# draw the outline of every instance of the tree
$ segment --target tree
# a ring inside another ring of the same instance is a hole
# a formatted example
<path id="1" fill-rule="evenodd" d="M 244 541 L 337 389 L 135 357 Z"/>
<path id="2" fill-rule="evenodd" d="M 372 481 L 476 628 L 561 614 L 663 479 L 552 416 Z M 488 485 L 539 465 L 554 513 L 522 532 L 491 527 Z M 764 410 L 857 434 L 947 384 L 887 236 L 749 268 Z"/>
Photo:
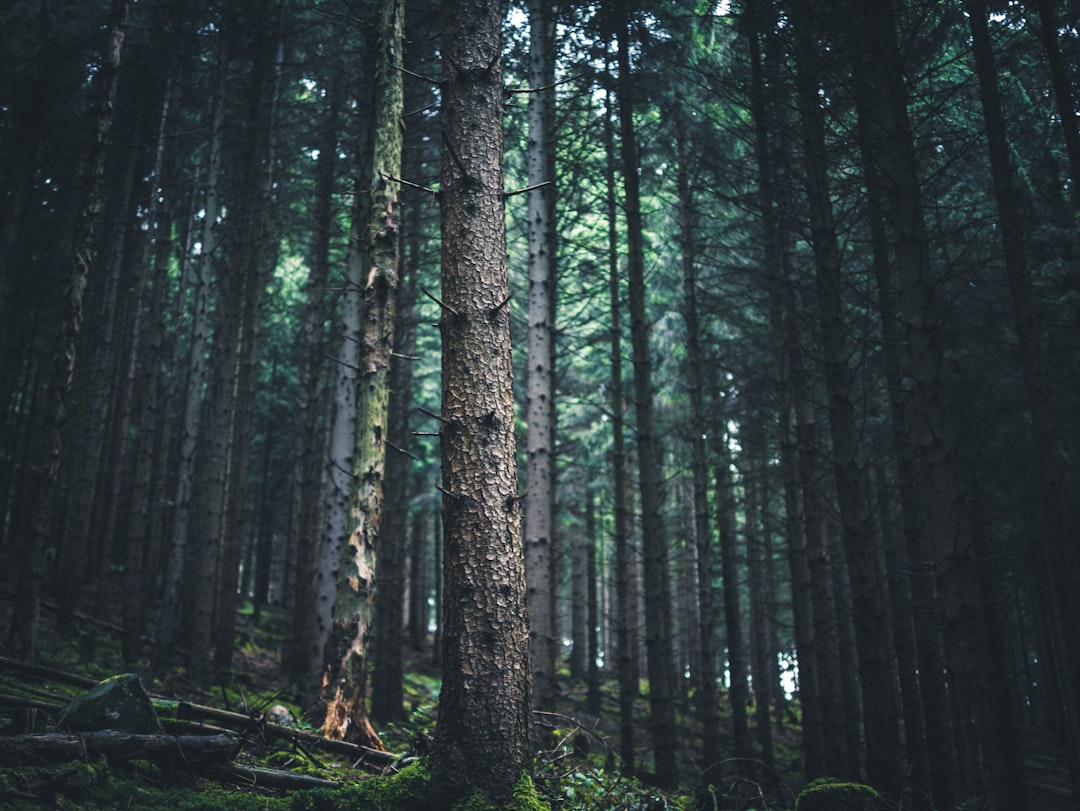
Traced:
<path id="1" fill-rule="evenodd" d="M 372 609 L 374 567 L 382 505 L 388 419 L 389 387 L 388 379 L 393 347 L 394 308 L 400 259 L 399 177 L 401 169 L 403 96 L 402 81 L 403 11 L 401 0 L 386 0 L 380 5 L 379 28 L 381 35 L 375 79 L 374 144 L 370 193 L 367 201 L 365 238 L 370 265 L 362 283 L 359 374 L 350 506 L 350 534 L 342 549 L 333 618 L 324 653 L 323 694 L 326 710 L 322 733 L 328 737 L 382 746 L 366 718 L 366 645 Z"/>
<path id="2" fill-rule="evenodd" d="M 502 115 L 501 4 L 492 0 L 447 0 L 443 6 L 443 135 L 441 204 L 443 381 L 441 415 L 444 571 L 442 656 L 443 677 L 433 759 L 437 777 L 454 796 L 476 787 L 498 800 L 506 800 L 530 765 L 531 733 L 529 635 L 516 470 L 502 157 Z"/>
<path id="3" fill-rule="evenodd" d="M 554 488 L 554 371 L 552 367 L 554 332 L 552 301 L 554 294 L 555 262 L 551 235 L 555 226 L 552 216 L 553 178 L 548 176 L 549 154 L 556 146 L 549 141 L 554 128 L 554 13 L 549 2 L 530 0 L 529 81 L 532 89 L 528 101 L 528 252 L 527 473 L 524 522 L 530 629 L 530 654 L 533 671 L 533 701 L 536 708 L 552 710 L 555 700 L 555 663 L 557 646 L 553 594 L 556 585 L 553 578 Z"/>
<path id="4" fill-rule="evenodd" d="M 631 22 L 627 0 L 617 3 L 615 29 L 618 45 L 618 71 L 617 84 L 627 239 L 627 282 L 634 375 L 634 398 L 642 521 L 646 639 L 649 685 L 650 723 L 655 761 L 655 782 L 660 787 L 673 787 L 679 782 L 675 757 L 677 745 L 672 678 L 673 647 L 672 639 L 669 560 L 662 526 L 660 452 L 653 419 L 653 391 L 645 294 L 643 228 L 640 194 L 639 162 L 634 120 L 634 82 L 631 72 L 630 54 Z"/>
<path id="5" fill-rule="evenodd" d="M 59 485 L 62 448 L 61 432 L 68 415 L 70 390 L 76 366 L 76 343 L 82 327 L 84 297 L 94 258 L 94 235 L 102 205 L 107 138 L 112 124 L 129 4 L 128 0 L 112 0 L 100 68 L 94 78 L 94 101 L 89 118 L 92 128 L 90 150 L 83 168 L 83 188 L 72 237 L 70 267 L 62 293 L 63 309 L 62 321 L 52 353 L 47 411 L 47 430 L 43 435 L 37 463 L 42 466 L 44 474 L 30 540 L 25 545 L 18 591 L 7 641 L 7 651 L 16 657 L 31 658 L 36 655 L 37 635 L 46 562 L 46 547 L 53 534 L 55 488 Z"/>

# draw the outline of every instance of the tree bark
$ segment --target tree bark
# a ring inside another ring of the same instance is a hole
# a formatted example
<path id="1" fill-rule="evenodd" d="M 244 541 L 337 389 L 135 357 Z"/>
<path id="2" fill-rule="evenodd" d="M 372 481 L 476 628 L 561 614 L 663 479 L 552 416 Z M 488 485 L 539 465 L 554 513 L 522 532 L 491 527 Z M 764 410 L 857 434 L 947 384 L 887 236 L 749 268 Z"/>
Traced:
<path id="1" fill-rule="evenodd" d="M 443 371 L 441 431 L 445 569 L 443 612 L 442 686 L 433 760 L 436 776 L 451 797 L 478 788 L 496 801 L 507 801 L 531 760 L 529 632 L 517 481 L 502 160 L 502 114 L 503 110 L 501 4 L 492 0 L 447 0 L 443 5 L 442 186 L 441 190 Z"/>
<path id="2" fill-rule="evenodd" d="M 528 5 L 530 38 L 529 49 L 529 82 L 534 91 L 528 95 L 528 131 L 527 180 L 529 188 L 527 206 L 528 268 L 527 446 L 526 450 L 527 486 L 524 508 L 524 527 L 530 631 L 530 656 L 532 664 L 533 705 L 540 710 L 554 709 L 557 638 L 553 600 L 554 589 L 552 544 L 554 529 L 554 380 L 551 362 L 554 325 L 551 321 L 555 259 L 552 248 L 549 196 L 553 194 L 554 177 L 548 176 L 548 151 L 555 148 L 549 140 L 554 112 L 554 12 L 545 0 L 530 0 Z"/>
<path id="3" fill-rule="evenodd" d="M 399 182 L 401 163 L 403 98 L 402 87 L 403 6 L 400 0 L 385 0 L 380 7 L 380 58 L 376 65 L 376 84 L 372 178 L 366 221 L 366 239 L 370 266 L 364 282 L 360 337 L 362 352 L 360 361 L 350 503 L 350 530 L 347 543 L 343 546 L 332 624 L 324 652 L 323 695 L 327 710 L 322 732 L 329 737 L 383 747 L 367 720 L 365 705 L 366 675 L 366 641 L 371 618 L 375 560 L 383 499 L 389 392 L 388 378 L 393 346 L 394 310 L 400 260 Z"/>

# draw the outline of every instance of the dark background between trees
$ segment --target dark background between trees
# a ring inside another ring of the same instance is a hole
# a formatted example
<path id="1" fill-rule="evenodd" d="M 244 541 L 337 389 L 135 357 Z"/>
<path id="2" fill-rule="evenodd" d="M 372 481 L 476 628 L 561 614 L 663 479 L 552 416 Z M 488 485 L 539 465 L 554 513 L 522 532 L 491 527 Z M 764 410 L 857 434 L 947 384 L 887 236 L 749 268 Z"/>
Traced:
<path id="1" fill-rule="evenodd" d="M 906 807 L 1040 807 L 1033 752 L 1054 752 L 1070 776 L 1061 807 L 1080 800 L 1080 579 L 1071 464 L 1080 449 L 1080 4 L 1076 0 L 625 3 L 508 5 L 504 22 L 504 175 L 506 198 L 509 299 L 535 708 L 557 712 L 568 690 L 587 686 L 589 715 L 601 716 L 601 687 L 620 697 L 609 724 L 621 767 L 666 788 L 720 781 L 723 762 L 772 767 L 777 730 L 799 729 L 803 777 L 858 777 Z M 3 635 L 8 656 L 35 657 L 41 599 L 57 602 L 60 634 L 81 614 L 120 623 L 126 665 L 206 682 L 233 665 L 237 611 L 281 630 L 280 677 L 303 707 L 315 703 L 335 584 L 353 438 L 336 427 L 341 385 L 366 355 L 346 357 L 359 283 L 348 269 L 349 236 L 370 187 L 380 17 L 373 2 L 51 2 L 7 2 L 0 12 L 0 556 L 15 619 Z M 440 10 L 435 2 L 405 2 L 400 256 L 368 681 L 373 726 L 402 719 L 403 650 L 439 661 L 441 640 L 440 327 L 448 305 L 440 288 Z M 674 717 L 690 708 L 695 734 L 679 735 Z M 635 724 L 635 706 L 648 707 L 648 727 Z"/>

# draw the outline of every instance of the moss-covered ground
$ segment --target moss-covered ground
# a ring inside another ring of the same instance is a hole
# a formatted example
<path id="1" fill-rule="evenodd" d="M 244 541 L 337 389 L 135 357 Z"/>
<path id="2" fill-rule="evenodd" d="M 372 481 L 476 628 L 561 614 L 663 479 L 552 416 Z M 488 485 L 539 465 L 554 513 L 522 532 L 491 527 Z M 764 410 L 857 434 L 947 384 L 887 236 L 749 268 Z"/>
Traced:
<path id="1" fill-rule="evenodd" d="M 692 693 L 680 704 L 680 766 L 686 791 L 665 793 L 647 786 L 651 764 L 645 744 L 648 725 L 646 684 L 636 705 L 640 760 L 633 766 L 640 779 L 626 775 L 618 760 L 617 693 L 614 681 L 603 683 L 599 718 L 586 714 L 586 685 L 573 682 L 566 671 L 561 674 L 558 713 L 537 716 L 537 754 L 533 776 L 524 775 L 510 803 L 497 804 L 480 794 L 457 798 L 451 803 L 438 796 L 424 766 L 436 723 L 439 674 L 422 654 L 408 656 L 405 689 L 406 721 L 377 728 L 387 748 L 401 757 L 378 774 L 346 757 L 249 729 L 236 763 L 335 781 L 337 788 L 272 789 L 237 778 L 223 781 L 144 761 L 0 765 L 0 808 L 15 811 L 74 809 L 279 811 L 329 811 L 367 809 L 414 811 L 537 811 L 541 809 L 622 810 L 725 808 L 740 811 L 792 810 L 796 798 L 790 786 L 799 786 L 798 735 L 794 707 L 788 724 L 774 728 L 778 766 L 773 771 L 756 762 L 725 761 L 723 784 L 702 788 L 699 784 L 697 713 Z M 148 692 L 257 717 L 279 704 L 302 720 L 294 689 L 277 675 L 281 620 L 269 616 L 256 626 L 247 612 L 239 625 L 234 671 L 223 675 L 211 690 L 190 683 L 179 667 L 160 680 L 142 677 Z M 0 736 L 22 731 L 55 732 L 54 710 L 88 688 L 64 680 L 19 672 L 0 661 L 0 693 L 10 697 L 0 708 Z M 100 681 L 121 672 L 117 635 L 102 625 L 82 621 L 61 637 L 45 613 L 40 663 L 51 669 Z M 157 707 L 171 734 L 190 734 L 201 729 L 201 723 L 169 718 L 168 705 Z M 5 627 L 11 603 L 0 594 L 0 627 Z M 41 709 L 29 710 L 16 706 L 19 701 L 37 702 Z"/>

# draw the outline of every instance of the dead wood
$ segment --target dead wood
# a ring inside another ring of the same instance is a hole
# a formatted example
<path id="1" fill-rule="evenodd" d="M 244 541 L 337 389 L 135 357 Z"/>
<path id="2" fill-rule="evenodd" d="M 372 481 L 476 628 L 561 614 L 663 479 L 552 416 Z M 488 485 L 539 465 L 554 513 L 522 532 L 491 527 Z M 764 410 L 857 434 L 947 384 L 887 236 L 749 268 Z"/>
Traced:
<path id="1" fill-rule="evenodd" d="M 204 766 L 228 761 L 238 753 L 240 744 L 237 738 L 231 735 L 193 736 L 178 736 L 151 734 L 137 734 L 107 730 L 102 731 L 68 734 L 52 733 L 10 736 L 0 736 L 0 765 L 33 765 L 62 763 L 77 760 L 94 761 L 103 756 L 116 761 L 141 760 L 164 761 L 183 766 Z"/>

